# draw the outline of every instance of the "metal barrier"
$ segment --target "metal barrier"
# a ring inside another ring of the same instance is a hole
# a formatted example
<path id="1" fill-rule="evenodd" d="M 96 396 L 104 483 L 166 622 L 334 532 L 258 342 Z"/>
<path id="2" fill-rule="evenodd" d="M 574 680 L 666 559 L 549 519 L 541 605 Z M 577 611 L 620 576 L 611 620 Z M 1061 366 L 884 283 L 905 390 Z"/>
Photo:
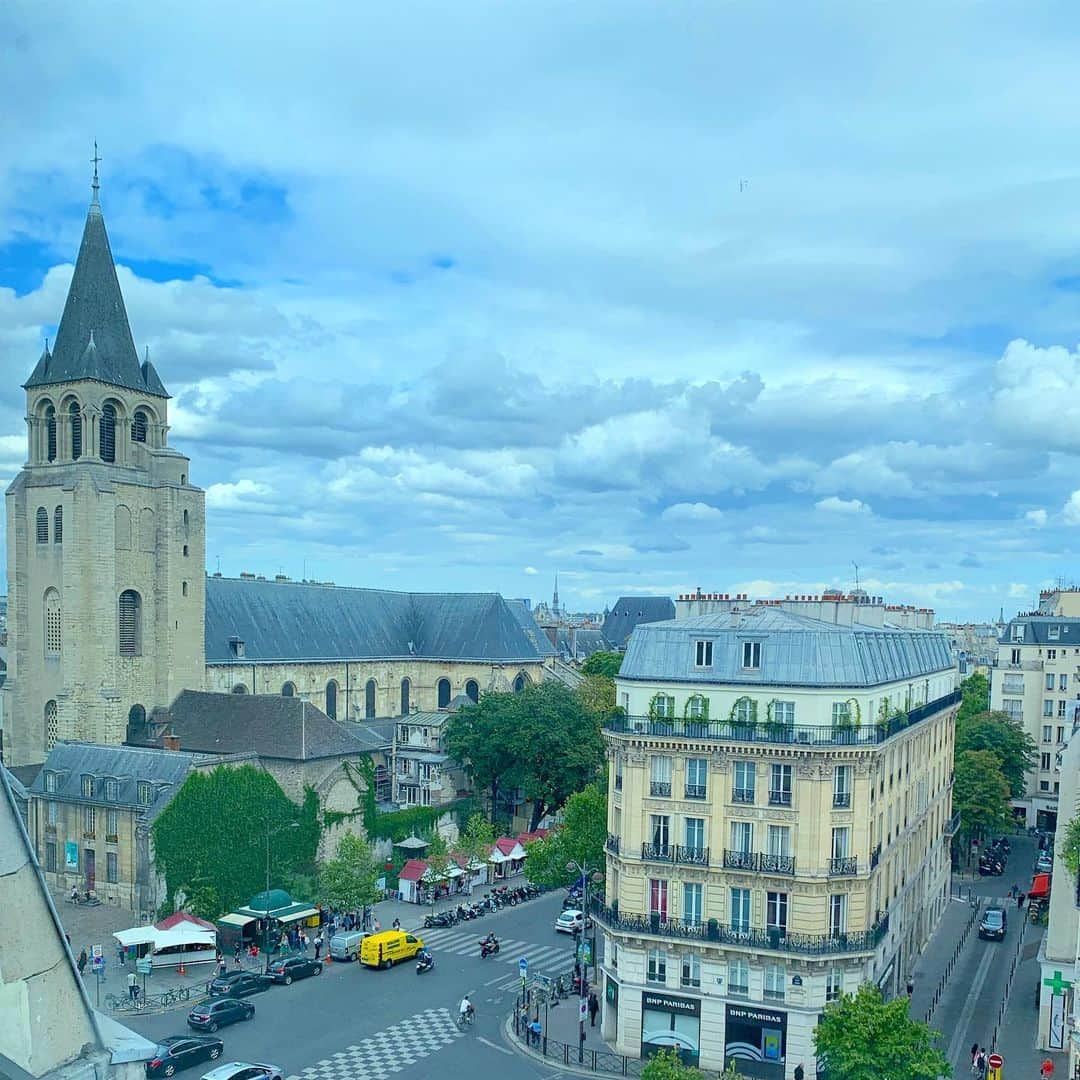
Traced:
<path id="1" fill-rule="evenodd" d="M 112 1012 L 139 1012 L 147 1010 L 166 1009 L 180 1003 L 189 1001 L 193 996 L 193 988 L 189 986 L 177 986 L 156 994 L 143 995 L 140 991 L 134 999 L 128 994 L 122 995 L 106 994 L 104 1003 Z M 206 996 L 196 991 L 194 995 L 196 1001 L 201 1001 Z"/>
<path id="2" fill-rule="evenodd" d="M 969 902 L 972 906 L 972 912 L 954 948 L 953 953 L 948 962 L 936 988 L 929 1007 L 924 1017 L 926 1024 L 930 1022 L 959 959 L 972 928 L 979 920 L 981 907 L 979 901 L 969 889 Z"/>
<path id="3" fill-rule="evenodd" d="M 647 1062 L 635 1057 L 587 1048 L 581 1048 L 576 1044 L 565 1043 L 548 1037 L 546 1031 L 542 1031 L 538 1041 L 520 1011 L 515 1009 L 512 1020 L 514 1033 L 533 1052 L 541 1055 L 545 1060 L 553 1063 L 607 1075 L 640 1077 Z"/>
<path id="4" fill-rule="evenodd" d="M 997 1050 L 997 1038 L 1005 1016 L 1016 972 L 1020 962 L 1024 939 L 1028 923 L 1026 919 L 1021 921 L 1017 946 L 1011 961 L 1003 997 L 996 1018 L 990 1042 L 990 1051 Z"/>

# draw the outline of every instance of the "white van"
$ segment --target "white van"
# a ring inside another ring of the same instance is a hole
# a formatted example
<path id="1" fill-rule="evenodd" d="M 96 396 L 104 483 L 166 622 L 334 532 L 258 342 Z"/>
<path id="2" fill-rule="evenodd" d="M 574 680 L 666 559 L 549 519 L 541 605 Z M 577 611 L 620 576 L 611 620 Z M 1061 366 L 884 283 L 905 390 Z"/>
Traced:
<path id="1" fill-rule="evenodd" d="M 332 960 L 337 961 L 353 961 L 359 958 L 362 940 L 369 935 L 361 931 L 343 931 L 334 935 L 330 940 L 329 953 Z"/>

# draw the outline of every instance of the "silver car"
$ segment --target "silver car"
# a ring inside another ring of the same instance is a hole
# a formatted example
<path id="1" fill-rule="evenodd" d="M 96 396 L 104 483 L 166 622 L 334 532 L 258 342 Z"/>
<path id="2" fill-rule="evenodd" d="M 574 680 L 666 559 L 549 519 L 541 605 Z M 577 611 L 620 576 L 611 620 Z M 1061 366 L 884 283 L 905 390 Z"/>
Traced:
<path id="1" fill-rule="evenodd" d="M 219 1066 L 203 1075 L 201 1080 L 283 1080 L 283 1067 L 271 1064 L 242 1062 L 234 1062 Z"/>

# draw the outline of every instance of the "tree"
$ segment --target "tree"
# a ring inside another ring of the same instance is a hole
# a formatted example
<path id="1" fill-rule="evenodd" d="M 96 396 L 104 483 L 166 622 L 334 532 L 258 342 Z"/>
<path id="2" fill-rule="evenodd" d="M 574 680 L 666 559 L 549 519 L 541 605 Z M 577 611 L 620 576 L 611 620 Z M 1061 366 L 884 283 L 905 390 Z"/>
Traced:
<path id="1" fill-rule="evenodd" d="M 459 837 L 458 848 L 468 859 L 470 868 L 475 864 L 485 865 L 495 840 L 495 832 L 490 823 L 480 814 L 473 814 L 469 819 Z"/>
<path id="2" fill-rule="evenodd" d="M 1072 818 L 1066 828 L 1063 842 L 1059 853 L 1065 866 L 1074 877 L 1080 874 L 1080 814 Z"/>
<path id="3" fill-rule="evenodd" d="M 581 670 L 584 675 L 588 676 L 599 675 L 613 680 L 619 672 L 623 658 L 623 654 L 612 651 L 598 651 L 589 656 L 583 664 Z"/>
<path id="4" fill-rule="evenodd" d="M 1037 746 L 1018 718 L 1013 718 L 1003 712 L 983 711 L 972 715 L 963 723 L 957 725 L 955 751 L 956 757 L 967 751 L 991 751 L 998 760 L 1000 770 L 1007 780 L 1012 798 L 1022 797 L 1026 791 L 1025 774 L 1035 767 L 1037 760 Z"/>
<path id="5" fill-rule="evenodd" d="M 826 1059 L 830 1080 L 918 1080 L 933 1080 L 953 1073 L 946 1058 L 932 1043 L 939 1036 L 925 1023 L 911 1019 L 908 1013 L 909 1001 L 903 996 L 886 1002 L 877 988 L 866 983 L 856 992 L 826 1006 L 813 1035 L 817 1057 Z"/>
<path id="6" fill-rule="evenodd" d="M 960 830 L 969 840 L 982 838 L 1001 831 L 1009 825 L 1011 818 L 1009 807 L 1010 790 L 995 754 L 987 750 L 968 750 L 956 756 L 953 795 L 953 806 L 960 816 Z"/>
<path id="7" fill-rule="evenodd" d="M 319 872 L 318 881 L 321 899 L 336 910 L 347 912 L 364 912 L 379 899 L 379 891 L 376 884 L 380 871 L 371 848 L 365 839 L 347 832 L 340 839 L 336 848 L 336 856 L 323 864 Z"/>
<path id="8" fill-rule="evenodd" d="M 222 765 L 210 771 L 194 770 L 151 826 L 155 866 L 166 880 L 166 899 L 163 906 L 171 912 L 174 898 L 182 890 L 193 913 L 210 919 L 247 902 L 266 887 L 266 837 L 269 832 L 271 887 L 282 884 L 290 875 L 312 872 L 321 829 L 318 798 L 313 790 L 307 789 L 302 807 L 290 801 L 270 773 L 247 764 L 237 768 Z"/>
<path id="9" fill-rule="evenodd" d="M 662 1049 L 649 1059 L 640 1072 L 642 1080 L 705 1080 L 706 1074 L 698 1068 L 684 1064 L 675 1049 Z M 737 1080 L 738 1074 L 724 1072 L 722 1080 Z"/>
<path id="10" fill-rule="evenodd" d="M 480 695 L 479 703 L 461 708 L 450 716 L 445 726 L 446 751 L 464 768 L 478 788 L 488 790 L 490 799 L 492 822 L 495 816 L 499 792 L 504 786 L 512 788 L 517 786 L 520 773 L 520 759 L 513 733 L 521 712 L 521 694 L 489 692 Z"/>
<path id="11" fill-rule="evenodd" d="M 602 718 L 610 716 L 615 708 L 616 694 L 614 680 L 606 676 L 597 674 L 585 676 L 574 691 L 586 710 Z"/>
<path id="12" fill-rule="evenodd" d="M 976 672 L 961 682 L 960 687 L 962 698 L 956 717 L 956 722 L 958 727 L 974 716 L 989 709 L 990 699 L 990 692 L 989 679 L 980 673 Z"/>
<path id="13" fill-rule="evenodd" d="M 527 844 L 526 874 L 531 882 L 554 887 L 565 885 L 576 876 L 576 871 L 566 871 L 568 863 L 573 862 L 603 873 L 605 866 L 605 842 L 607 834 L 607 804 L 605 791 L 595 782 L 569 798 L 564 808 L 563 823 L 547 836 Z"/>
<path id="14" fill-rule="evenodd" d="M 422 884 L 429 887 L 432 892 L 432 902 L 434 903 L 437 887 L 449 881 L 449 872 L 454 862 L 445 839 L 440 833 L 434 832 L 429 842 L 424 858 L 427 868 L 421 877 Z"/>

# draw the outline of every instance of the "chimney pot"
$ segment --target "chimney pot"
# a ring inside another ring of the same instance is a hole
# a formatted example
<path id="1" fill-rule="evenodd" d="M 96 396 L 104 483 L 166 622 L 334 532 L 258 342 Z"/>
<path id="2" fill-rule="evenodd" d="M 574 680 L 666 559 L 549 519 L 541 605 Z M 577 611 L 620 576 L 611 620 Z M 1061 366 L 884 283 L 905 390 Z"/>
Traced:
<path id="1" fill-rule="evenodd" d="M 165 735 L 163 740 L 165 749 L 172 751 L 180 751 L 180 739 L 177 735 Z"/>

